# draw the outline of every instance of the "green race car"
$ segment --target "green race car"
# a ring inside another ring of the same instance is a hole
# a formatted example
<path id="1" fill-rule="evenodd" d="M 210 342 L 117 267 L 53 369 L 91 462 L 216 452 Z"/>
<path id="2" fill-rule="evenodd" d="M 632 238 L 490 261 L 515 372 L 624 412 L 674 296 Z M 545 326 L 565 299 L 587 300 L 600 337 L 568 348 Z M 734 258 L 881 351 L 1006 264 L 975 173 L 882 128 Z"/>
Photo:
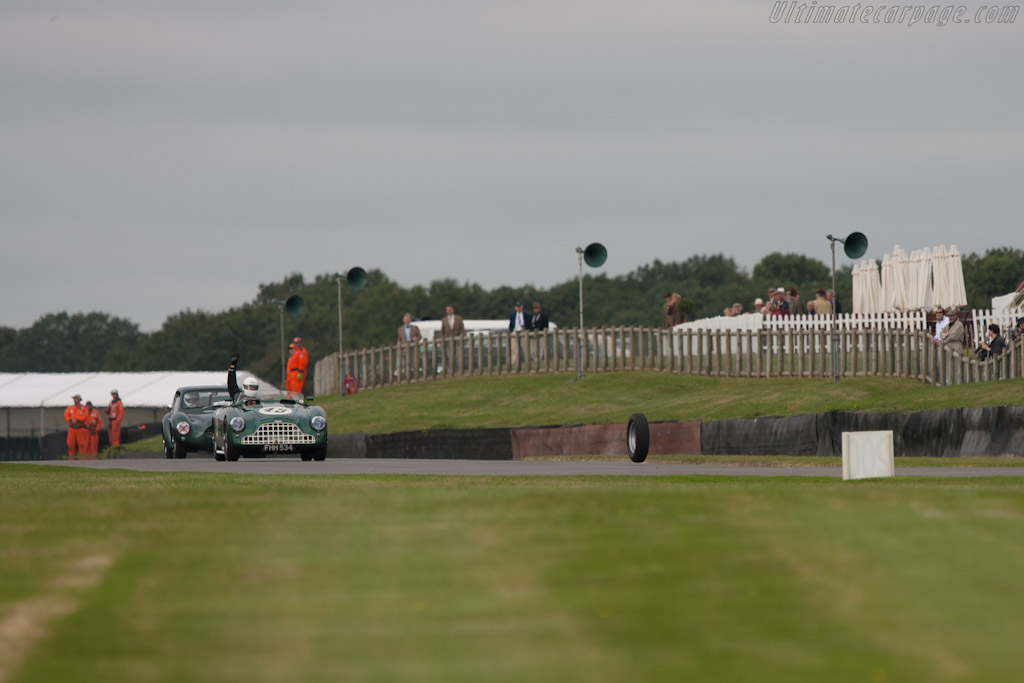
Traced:
<path id="1" fill-rule="evenodd" d="M 161 418 L 163 451 L 166 458 L 185 458 L 189 452 L 214 452 L 212 419 L 219 405 L 228 405 L 230 397 L 226 386 L 191 386 L 178 388 L 171 403 L 171 410 Z"/>
<path id="2" fill-rule="evenodd" d="M 240 392 L 230 405 L 218 408 L 213 419 L 214 454 L 217 460 L 237 461 L 240 456 L 265 456 L 297 453 L 305 461 L 326 459 L 328 434 L 325 413 L 321 407 L 306 405 L 303 395 L 293 392 L 281 395 L 247 395 Z"/>

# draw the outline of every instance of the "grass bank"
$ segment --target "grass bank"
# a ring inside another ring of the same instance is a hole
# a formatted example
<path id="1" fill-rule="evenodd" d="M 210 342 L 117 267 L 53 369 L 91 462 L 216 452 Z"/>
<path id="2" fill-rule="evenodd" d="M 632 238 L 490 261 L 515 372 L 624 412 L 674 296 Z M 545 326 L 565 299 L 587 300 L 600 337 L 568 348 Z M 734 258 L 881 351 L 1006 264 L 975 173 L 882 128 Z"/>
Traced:
<path id="1" fill-rule="evenodd" d="M 384 433 L 412 430 L 625 422 L 633 412 L 644 412 L 650 420 L 711 420 L 804 414 L 837 410 L 860 412 L 908 412 L 969 406 L 1019 405 L 1024 397 L 1024 379 L 949 387 L 935 387 L 915 381 L 886 378 L 847 378 L 838 383 L 831 380 L 790 378 L 752 379 L 698 377 L 651 372 L 592 373 L 575 382 L 575 374 L 477 377 L 437 380 L 364 391 L 348 396 L 328 395 L 315 401 L 326 409 L 330 433 Z M 139 444 L 147 451 L 159 452 L 159 437 Z"/>
<path id="2" fill-rule="evenodd" d="M 1024 393 L 1024 379 L 953 387 L 936 387 L 909 380 L 882 378 L 849 378 L 838 383 L 825 379 L 751 379 L 696 377 L 649 372 L 645 373 L 620 372 L 588 375 L 578 382 L 573 374 L 463 378 L 376 389 L 349 396 L 328 396 L 316 401 L 326 409 L 331 431 L 378 433 L 418 429 L 522 426 L 589 423 L 625 422 L 633 412 L 644 412 L 650 420 L 712 420 L 802 414 L 840 410 L 860 412 L 911 412 L 943 408 L 1020 404 Z"/>
<path id="3" fill-rule="evenodd" d="M 1024 638 L 1024 593 L 1014 588 L 1024 569 L 1024 550 L 1010 542 L 1024 525 L 1024 480 L 1013 478 L 954 480 L 897 479 L 855 482 L 794 478 L 501 478 L 167 475 L 0 464 L 0 639 L 16 637 L 18 645 L 0 641 L 0 679 L 22 682 L 115 680 L 148 681 L 596 681 L 976 681 L 1015 680 L 1019 675 L 1018 645 Z M 25 627 L 12 632 L 12 617 Z"/>

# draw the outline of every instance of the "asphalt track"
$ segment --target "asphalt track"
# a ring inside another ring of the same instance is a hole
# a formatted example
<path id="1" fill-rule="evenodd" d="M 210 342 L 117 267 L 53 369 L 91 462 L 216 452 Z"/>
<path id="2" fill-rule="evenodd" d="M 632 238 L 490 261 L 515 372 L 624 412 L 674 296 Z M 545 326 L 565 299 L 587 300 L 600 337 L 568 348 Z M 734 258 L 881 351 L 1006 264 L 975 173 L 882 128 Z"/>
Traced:
<path id="1" fill-rule="evenodd" d="M 771 477 L 786 476 L 842 478 L 842 467 L 750 467 L 688 464 L 634 463 L 627 460 L 619 461 L 465 460 L 433 459 L 383 459 L 379 458 L 331 459 L 321 462 L 304 462 L 297 458 L 242 459 L 237 462 L 219 462 L 211 458 L 193 457 L 179 460 L 158 458 L 120 459 L 81 461 L 54 460 L 50 461 L 26 461 L 22 464 L 30 464 L 106 470 L 120 469 L 146 472 L 169 473 L 189 472 L 241 474 L 321 474 L 344 475 L 380 474 L 403 475 L 479 476 L 755 476 Z M 897 477 L 953 477 L 1024 476 L 1024 467 L 897 467 L 895 471 Z"/>

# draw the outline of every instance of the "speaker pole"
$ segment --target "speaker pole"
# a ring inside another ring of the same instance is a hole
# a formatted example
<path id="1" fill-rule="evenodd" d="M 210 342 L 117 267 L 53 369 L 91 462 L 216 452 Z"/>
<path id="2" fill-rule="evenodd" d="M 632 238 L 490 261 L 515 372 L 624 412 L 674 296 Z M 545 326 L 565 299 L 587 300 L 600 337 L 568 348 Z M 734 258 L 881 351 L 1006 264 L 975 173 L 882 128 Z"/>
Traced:
<path id="1" fill-rule="evenodd" d="M 338 310 L 339 342 L 338 375 L 338 388 L 339 396 L 345 396 L 344 382 L 345 378 L 343 355 L 343 336 L 342 313 L 343 309 L 342 304 L 342 274 L 336 274 L 337 286 Z"/>
<path id="2" fill-rule="evenodd" d="M 833 348 L 833 366 L 834 382 L 839 382 L 840 375 L 839 370 L 839 341 L 837 331 L 836 303 L 837 299 L 836 289 L 835 240 L 830 234 L 828 237 L 831 243 L 832 271 L 832 285 L 833 299 L 831 303 L 831 320 Z"/>
<path id="3" fill-rule="evenodd" d="M 836 290 L 835 241 L 844 244 L 844 252 L 848 258 L 857 259 L 864 255 L 868 245 L 868 241 L 865 235 L 859 232 L 852 232 L 844 239 L 837 238 L 830 234 L 826 237 L 831 242 L 832 264 L 832 283 L 833 299 L 831 308 L 833 348 L 833 361 L 834 381 L 838 382 L 840 378 L 839 355 L 839 337 L 837 327 L 837 319 L 836 304 L 838 300 Z"/>
<path id="4" fill-rule="evenodd" d="M 343 352 L 343 321 L 342 280 L 347 281 L 350 287 L 355 290 L 361 290 L 365 285 L 367 276 L 365 270 L 359 266 L 349 269 L 345 274 L 335 273 L 338 291 L 338 315 L 339 337 L 338 380 L 338 388 L 339 396 L 345 396 L 345 372 Z"/>
<path id="5" fill-rule="evenodd" d="M 581 380 L 583 376 L 582 356 L 583 348 L 583 279 L 583 249 L 577 248 L 579 267 L 579 327 L 577 351 L 577 379 Z"/>
<path id="6" fill-rule="evenodd" d="M 285 302 L 278 302 L 280 315 L 280 328 L 281 372 L 281 390 L 283 391 L 286 384 L 285 342 L 284 327 L 284 314 Z"/>

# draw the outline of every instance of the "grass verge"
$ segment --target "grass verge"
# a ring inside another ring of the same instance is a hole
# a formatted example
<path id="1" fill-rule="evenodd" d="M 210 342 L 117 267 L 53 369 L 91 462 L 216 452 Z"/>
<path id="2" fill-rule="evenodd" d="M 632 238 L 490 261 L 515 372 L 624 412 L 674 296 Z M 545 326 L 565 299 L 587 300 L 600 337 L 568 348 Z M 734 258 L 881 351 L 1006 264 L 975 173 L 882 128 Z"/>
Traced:
<path id="1" fill-rule="evenodd" d="M 0 620 L 56 599 L 68 610 L 38 621 L 32 646 L 8 668 L 12 681 L 446 681 L 661 681 L 668 680 L 791 681 L 1012 681 L 1020 673 L 1016 646 L 1024 637 L 1024 595 L 1014 587 L 1024 568 L 1024 550 L 1012 542 L 1024 524 L 1024 479 L 1014 478 L 842 481 L 832 479 L 691 477 L 529 478 L 364 477 L 155 474 L 0 464 Z M 96 564 L 89 583 L 72 579 Z"/>

